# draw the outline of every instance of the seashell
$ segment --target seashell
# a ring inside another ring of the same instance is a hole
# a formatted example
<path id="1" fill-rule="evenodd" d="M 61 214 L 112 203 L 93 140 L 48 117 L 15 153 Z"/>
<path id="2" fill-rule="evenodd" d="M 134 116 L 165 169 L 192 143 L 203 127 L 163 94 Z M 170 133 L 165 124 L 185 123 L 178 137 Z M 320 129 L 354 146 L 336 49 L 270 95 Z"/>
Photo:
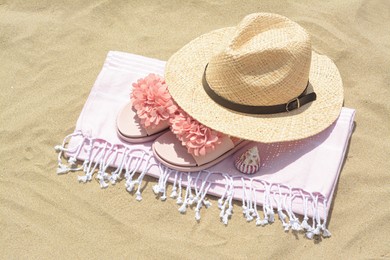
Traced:
<path id="1" fill-rule="evenodd" d="M 245 174 L 253 174 L 257 172 L 259 170 L 260 166 L 260 157 L 259 152 L 257 146 L 253 146 L 240 155 L 235 161 L 235 167 L 241 172 Z"/>

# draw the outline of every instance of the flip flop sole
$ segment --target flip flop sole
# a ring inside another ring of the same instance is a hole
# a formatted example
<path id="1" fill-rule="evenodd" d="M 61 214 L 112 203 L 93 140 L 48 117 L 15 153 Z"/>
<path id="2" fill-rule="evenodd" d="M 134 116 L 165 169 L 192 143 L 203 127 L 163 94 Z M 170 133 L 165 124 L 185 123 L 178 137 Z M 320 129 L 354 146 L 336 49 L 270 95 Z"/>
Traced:
<path id="1" fill-rule="evenodd" d="M 164 165 L 172 169 L 184 172 L 194 172 L 203 170 L 215 165 L 242 148 L 249 143 L 251 142 L 249 141 L 242 141 L 233 148 L 227 151 L 223 154 L 217 158 L 213 160 L 208 163 L 198 166 L 190 166 L 176 165 L 162 158 L 160 154 L 157 152 L 155 143 L 153 143 L 152 147 L 153 153 L 156 159 Z"/>
<path id="2" fill-rule="evenodd" d="M 136 144 L 141 143 L 152 141 L 154 140 L 164 133 L 170 130 L 169 129 L 169 128 L 163 130 L 159 132 L 152 135 L 145 136 L 137 138 L 131 137 L 129 137 L 121 133 L 119 129 L 117 127 L 117 134 L 119 138 L 123 141 L 128 143 L 132 143 Z"/>

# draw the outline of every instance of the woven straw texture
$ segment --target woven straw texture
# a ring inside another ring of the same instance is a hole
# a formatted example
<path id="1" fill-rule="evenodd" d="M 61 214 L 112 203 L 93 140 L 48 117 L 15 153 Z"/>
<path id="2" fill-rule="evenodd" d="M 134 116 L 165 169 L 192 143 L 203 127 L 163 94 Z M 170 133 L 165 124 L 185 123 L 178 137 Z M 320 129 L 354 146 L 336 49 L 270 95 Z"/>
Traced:
<path id="1" fill-rule="evenodd" d="M 309 37 L 303 28 L 286 18 L 275 14 L 261 13 L 250 15 L 244 18 L 238 26 L 216 30 L 198 37 L 186 45 L 172 56 L 167 62 L 165 76 L 169 91 L 174 99 L 185 111 L 204 125 L 226 134 L 244 139 L 261 142 L 275 142 L 296 140 L 312 136 L 322 131 L 336 120 L 340 112 L 343 101 L 343 90 L 341 77 L 335 64 L 327 57 L 312 51 Z M 214 102 L 205 92 L 202 85 L 202 77 L 206 64 L 209 64 L 206 76 L 209 83 L 213 90 L 221 96 L 234 102 L 249 105 L 273 105 L 285 103 L 299 95 L 304 89 L 309 79 L 308 92 L 316 92 L 317 100 L 290 112 L 265 115 L 250 115 L 233 111 L 223 107 Z"/>

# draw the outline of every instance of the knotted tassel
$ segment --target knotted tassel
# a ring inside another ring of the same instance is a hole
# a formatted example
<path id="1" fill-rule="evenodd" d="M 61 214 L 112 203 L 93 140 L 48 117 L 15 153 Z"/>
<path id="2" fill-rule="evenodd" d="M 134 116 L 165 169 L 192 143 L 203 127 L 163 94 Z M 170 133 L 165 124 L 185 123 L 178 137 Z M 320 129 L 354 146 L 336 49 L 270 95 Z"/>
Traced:
<path id="1" fill-rule="evenodd" d="M 230 184 L 228 190 L 227 189 L 223 196 L 225 196 L 227 192 L 227 196 L 225 201 L 221 207 L 221 210 L 220 215 L 222 223 L 226 226 L 228 225 L 229 218 L 232 216 L 233 209 L 232 200 L 234 193 L 233 182 L 231 178 L 230 180 Z M 228 206 L 226 210 L 226 208 L 227 204 Z"/>
<path id="2" fill-rule="evenodd" d="M 107 173 L 104 173 L 100 171 L 98 171 L 98 174 L 96 178 L 99 180 L 100 187 L 103 188 L 107 188 L 108 186 L 108 185 L 104 180 L 104 175 L 107 175 Z"/>
<path id="3" fill-rule="evenodd" d="M 211 202 L 207 200 L 203 200 L 203 204 L 204 204 L 206 208 L 208 208 L 212 206 L 212 203 Z"/>
<path id="4" fill-rule="evenodd" d="M 200 211 L 197 207 L 195 210 L 195 218 L 198 222 L 201 218 L 200 213 Z"/>
<path id="5" fill-rule="evenodd" d="M 312 239 L 313 239 L 317 232 L 319 235 L 319 231 L 316 231 L 315 227 L 314 229 L 315 224 L 315 220 L 313 217 L 313 226 L 308 229 L 305 235 L 307 238 L 311 240 Z"/>
<path id="6" fill-rule="evenodd" d="M 192 206 L 194 203 L 194 198 L 192 194 L 190 194 L 188 198 L 188 203 L 187 201 L 188 205 Z M 191 189 L 190 190 L 191 192 Z"/>
<path id="7" fill-rule="evenodd" d="M 224 205 L 224 206 L 220 208 L 220 212 L 219 216 L 221 220 L 222 221 L 225 215 L 226 207 L 225 209 L 226 205 Z"/>
<path id="8" fill-rule="evenodd" d="M 253 218 L 251 214 L 252 213 L 251 210 L 253 209 L 246 209 L 245 212 L 246 221 L 249 222 L 253 220 Z"/>
<path id="9" fill-rule="evenodd" d="M 73 169 L 77 168 L 77 166 L 76 162 L 77 162 L 76 158 L 72 157 L 71 156 L 68 160 L 68 163 L 71 169 Z"/>
<path id="10" fill-rule="evenodd" d="M 266 218 L 262 219 L 264 220 L 259 221 L 259 225 L 264 226 L 269 224 L 268 219 Z"/>
<path id="11" fill-rule="evenodd" d="M 177 198 L 178 194 L 177 193 L 177 188 L 174 186 L 171 192 L 170 197 L 171 198 Z"/>
<path id="12" fill-rule="evenodd" d="M 62 164 L 59 164 L 56 172 L 58 175 L 65 174 L 69 172 L 70 170 L 69 168 Z"/>
<path id="13" fill-rule="evenodd" d="M 178 173 L 176 170 L 174 181 L 172 190 L 170 196 L 170 198 L 177 198 L 178 194 L 177 191 L 177 181 Z"/>
<path id="14" fill-rule="evenodd" d="M 83 170 L 86 174 L 87 173 L 89 162 L 89 161 L 90 160 L 86 159 L 83 164 Z"/>
<path id="15" fill-rule="evenodd" d="M 311 228 L 309 224 L 308 223 L 309 218 L 308 218 L 307 214 L 308 206 L 308 197 L 307 197 L 304 195 L 302 189 L 300 192 L 303 200 L 303 206 L 304 216 L 303 220 L 301 224 L 302 229 L 305 230 L 309 230 Z"/>
<path id="16" fill-rule="evenodd" d="M 183 173 L 180 173 L 180 175 L 178 183 L 178 193 L 177 197 L 176 204 L 181 205 L 182 205 L 183 202 L 182 197 L 182 177 Z"/>
<path id="17" fill-rule="evenodd" d="M 189 174 L 190 176 L 189 172 L 187 176 L 188 177 L 188 181 L 186 189 L 186 194 L 185 192 L 184 200 L 182 204 L 179 209 L 178 209 L 181 214 L 184 214 L 186 212 L 189 198 L 190 188 L 190 178 Z"/>
<path id="18" fill-rule="evenodd" d="M 322 227 L 322 236 L 325 238 L 331 237 L 331 234 L 329 230 L 324 227 L 324 224 Z"/>
<path id="19" fill-rule="evenodd" d="M 277 212 L 280 220 L 284 223 L 286 222 L 287 216 L 283 213 L 282 209 L 278 209 Z"/>
<path id="20" fill-rule="evenodd" d="M 288 232 L 291 226 L 290 223 L 283 223 L 284 231 L 287 232 Z"/>
<path id="21" fill-rule="evenodd" d="M 79 182 L 87 183 L 85 182 L 90 181 L 91 177 L 89 175 L 85 175 L 83 176 L 79 176 L 77 177 Z"/>
<path id="22" fill-rule="evenodd" d="M 268 211 L 268 218 L 270 223 L 274 223 L 275 219 L 275 214 L 273 210 L 273 208 L 270 208 L 266 211 Z"/>
<path id="23" fill-rule="evenodd" d="M 200 210 L 202 206 L 202 203 L 199 201 L 197 204 L 196 208 L 195 209 L 195 219 L 198 221 L 200 221 L 201 217 L 200 214 Z"/>
<path id="24" fill-rule="evenodd" d="M 251 212 L 251 216 L 255 218 L 256 216 L 257 218 L 257 211 L 256 213 L 255 209 L 251 209 L 250 214 Z"/>
<path id="25" fill-rule="evenodd" d="M 269 224 L 267 211 L 267 207 L 263 204 L 263 207 L 264 219 L 260 221 L 260 225 L 263 226 L 267 225 Z M 265 201 L 264 202 L 265 204 Z"/>
<path id="26" fill-rule="evenodd" d="M 167 182 L 170 175 L 170 171 L 169 173 L 165 173 L 165 177 L 163 174 L 161 182 L 159 179 L 159 182 L 157 186 L 152 188 L 154 192 L 159 192 L 156 194 L 162 194 L 162 196 L 160 196 L 160 200 L 163 201 L 165 201 L 167 198 L 166 191 L 167 193 Z"/>
<path id="27" fill-rule="evenodd" d="M 165 192 L 160 198 L 161 201 L 165 201 L 167 199 L 167 195 L 166 197 Z"/>
<path id="28" fill-rule="evenodd" d="M 309 224 L 308 223 L 308 217 L 305 217 L 302 222 L 301 225 L 302 229 L 307 230 L 309 230 L 311 228 Z"/>
<path id="29" fill-rule="evenodd" d="M 140 191 L 137 191 L 135 195 L 136 195 L 136 199 L 137 201 L 141 201 L 142 200 L 142 196 Z"/>
<path id="30" fill-rule="evenodd" d="M 193 203 L 197 204 L 200 198 L 199 199 L 199 195 L 196 195 L 193 199 Z"/>
<path id="31" fill-rule="evenodd" d="M 163 168 L 160 165 L 160 173 L 161 173 L 157 184 L 153 185 L 152 189 L 155 195 L 159 195 L 159 194 L 164 192 L 164 190 L 162 186 L 166 175 L 167 170 Z"/>
<path id="32" fill-rule="evenodd" d="M 322 226 L 319 224 L 318 223 L 316 227 L 313 231 L 313 234 L 316 235 L 320 235 L 321 234 L 321 230 Z"/>
<path id="33" fill-rule="evenodd" d="M 322 225 L 322 236 L 325 238 L 331 237 L 331 234 L 329 230 L 327 228 L 326 230 L 327 214 L 327 200 L 325 199 L 323 199 L 324 219 L 324 221 Z"/>
<path id="34" fill-rule="evenodd" d="M 232 206 L 229 206 L 225 212 L 225 213 L 228 217 L 232 216 L 233 212 L 233 210 Z"/>
<path id="35" fill-rule="evenodd" d="M 256 226 L 260 226 L 261 224 L 261 219 L 257 209 L 257 192 L 256 188 L 253 188 L 254 196 L 254 212 L 253 216 L 256 217 L 256 223 L 255 221 Z"/>
<path id="36" fill-rule="evenodd" d="M 221 209 L 222 209 L 223 203 L 223 201 L 221 197 L 220 200 L 219 198 L 217 202 L 218 204 L 218 208 Z"/>
<path id="37" fill-rule="evenodd" d="M 138 180 L 127 180 L 125 186 L 126 186 L 126 190 L 131 193 L 131 191 L 132 193 L 134 189 L 136 184 L 138 184 Z"/>
<path id="38" fill-rule="evenodd" d="M 100 179 L 99 182 L 101 188 L 104 189 L 108 187 L 108 184 L 102 179 Z"/>
<path id="39" fill-rule="evenodd" d="M 179 207 L 178 211 L 182 214 L 186 213 L 187 207 L 187 203 L 185 202 Z"/>
<path id="40" fill-rule="evenodd" d="M 128 156 L 130 151 L 129 152 L 128 148 L 124 148 L 126 149 L 122 152 L 123 155 L 118 168 L 112 173 L 109 179 L 113 185 L 114 184 L 115 184 L 118 179 L 120 179 L 122 171 L 125 165 L 127 165 L 127 160 L 130 160 Z"/>
<path id="41" fill-rule="evenodd" d="M 290 221 L 291 229 L 294 231 L 301 231 L 302 229 L 302 228 L 298 220 L 297 219 L 293 219 Z"/>
<path id="42" fill-rule="evenodd" d="M 259 225 L 264 226 L 269 224 L 268 217 L 268 213 L 267 215 L 265 211 L 264 214 L 264 219 L 262 220 L 257 221 Z M 263 206 L 263 211 L 265 210 Z M 260 217 L 259 218 L 260 220 Z"/>
<path id="43" fill-rule="evenodd" d="M 233 209 L 232 202 L 231 203 L 232 198 L 230 198 L 229 201 L 229 205 L 225 212 L 224 216 L 223 216 L 222 220 L 225 225 L 229 224 L 228 223 L 229 217 L 230 219 L 233 213 Z"/>
<path id="44" fill-rule="evenodd" d="M 58 153 L 62 151 L 63 151 L 64 148 L 60 145 L 55 145 L 57 146 L 54 146 L 55 151 Z"/>
<path id="45" fill-rule="evenodd" d="M 211 183 L 209 183 L 207 187 L 203 190 L 205 184 L 208 177 L 208 175 L 206 179 L 203 183 L 198 195 L 196 195 L 201 197 L 197 200 L 197 206 L 195 210 L 195 218 L 198 222 L 199 221 L 201 217 L 200 216 L 200 208 L 202 207 L 202 203 L 208 208 L 211 204 L 210 202 L 206 201 L 205 202 L 205 197 L 211 185 Z"/>
<path id="46" fill-rule="evenodd" d="M 225 226 L 229 225 L 228 224 L 228 220 L 229 216 L 226 214 L 222 217 L 222 221 Z"/>
<path id="47" fill-rule="evenodd" d="M 259 213 L 257 212 L 257 208 L 256 211 L 256 226 L 261 226 L 261 219 Z"/>
<path id="48" fill-rule="evenodd" d="M 181 197 L 178 197 L 176 201 L 176 204 L 181 205 L 183 204 L 183 201 Z"/>
<path id="49" fill-rule="evenodd" d="M 312 227 L 311 229 L 307 231 L 305 235 L 308 239 L 312 240 L 314 237 L 314 233 Z"/>
<path id="50" fill-rule="evenodd" d="M 160 188 L 158 184 L 155 184 L 152 188 L 155 195 L 159 195 L 160 191 Z"/>
<path id="51" fill-rule="evenodd" d="M 244 218 L 246 216 L 247 208 L 245 205 L 242 205 L 242 211 Z"/>

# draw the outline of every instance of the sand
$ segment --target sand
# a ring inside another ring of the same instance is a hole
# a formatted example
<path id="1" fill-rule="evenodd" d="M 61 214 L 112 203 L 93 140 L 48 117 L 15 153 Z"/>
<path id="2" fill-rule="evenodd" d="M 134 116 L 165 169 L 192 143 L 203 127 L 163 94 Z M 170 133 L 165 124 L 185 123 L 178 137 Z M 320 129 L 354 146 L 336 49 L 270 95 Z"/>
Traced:
<path id="1" fill-rule="evenodd" d="M 390 259 L 390 171 L 390 76 L 390 4 L 388 0 L 378 1 L 244 1 L 77 1 L 0 1 L 0 77 L 1 81 L 0 108 L 0 257 L 5 259 L 14 258 L 160 258 L 295 259 L 332 259 Z M 339 68 L 345 86 L 345 106 L 357 109 L 356 124 L 332 206 L 329 227 L 333 235 L 330 239 L 310 240 L 284 232 L 279 224 L 260 228 L 242 218 L 239 204 L 235 205 L 236 213 L 227 227 L 219 222 L 216 200 L 212 198 L 214 206 L 202 213 L 202 220 L 197 224 L 192 214 L 180 215 L 174 200 L 158 201 L 150 189 L 157 181 L 148 177 L 143 201 L 139 203 L 124 190 L 123 182 L 102 191 L 97 183 L 78 184 L 76 172 L 61 176 L 56 175 L 56 155 L 52 147 L 61 142 L 64 136 L 72 132 L 79 114 L 109 50 L 125 51 L 165 60 L 187 42 L 201 34 L 217 28 L 235 25 L 245 15 L 254 12 L 276 12 L 295 20 L 310 32 L 314 49 L 332 58 Z"/>

